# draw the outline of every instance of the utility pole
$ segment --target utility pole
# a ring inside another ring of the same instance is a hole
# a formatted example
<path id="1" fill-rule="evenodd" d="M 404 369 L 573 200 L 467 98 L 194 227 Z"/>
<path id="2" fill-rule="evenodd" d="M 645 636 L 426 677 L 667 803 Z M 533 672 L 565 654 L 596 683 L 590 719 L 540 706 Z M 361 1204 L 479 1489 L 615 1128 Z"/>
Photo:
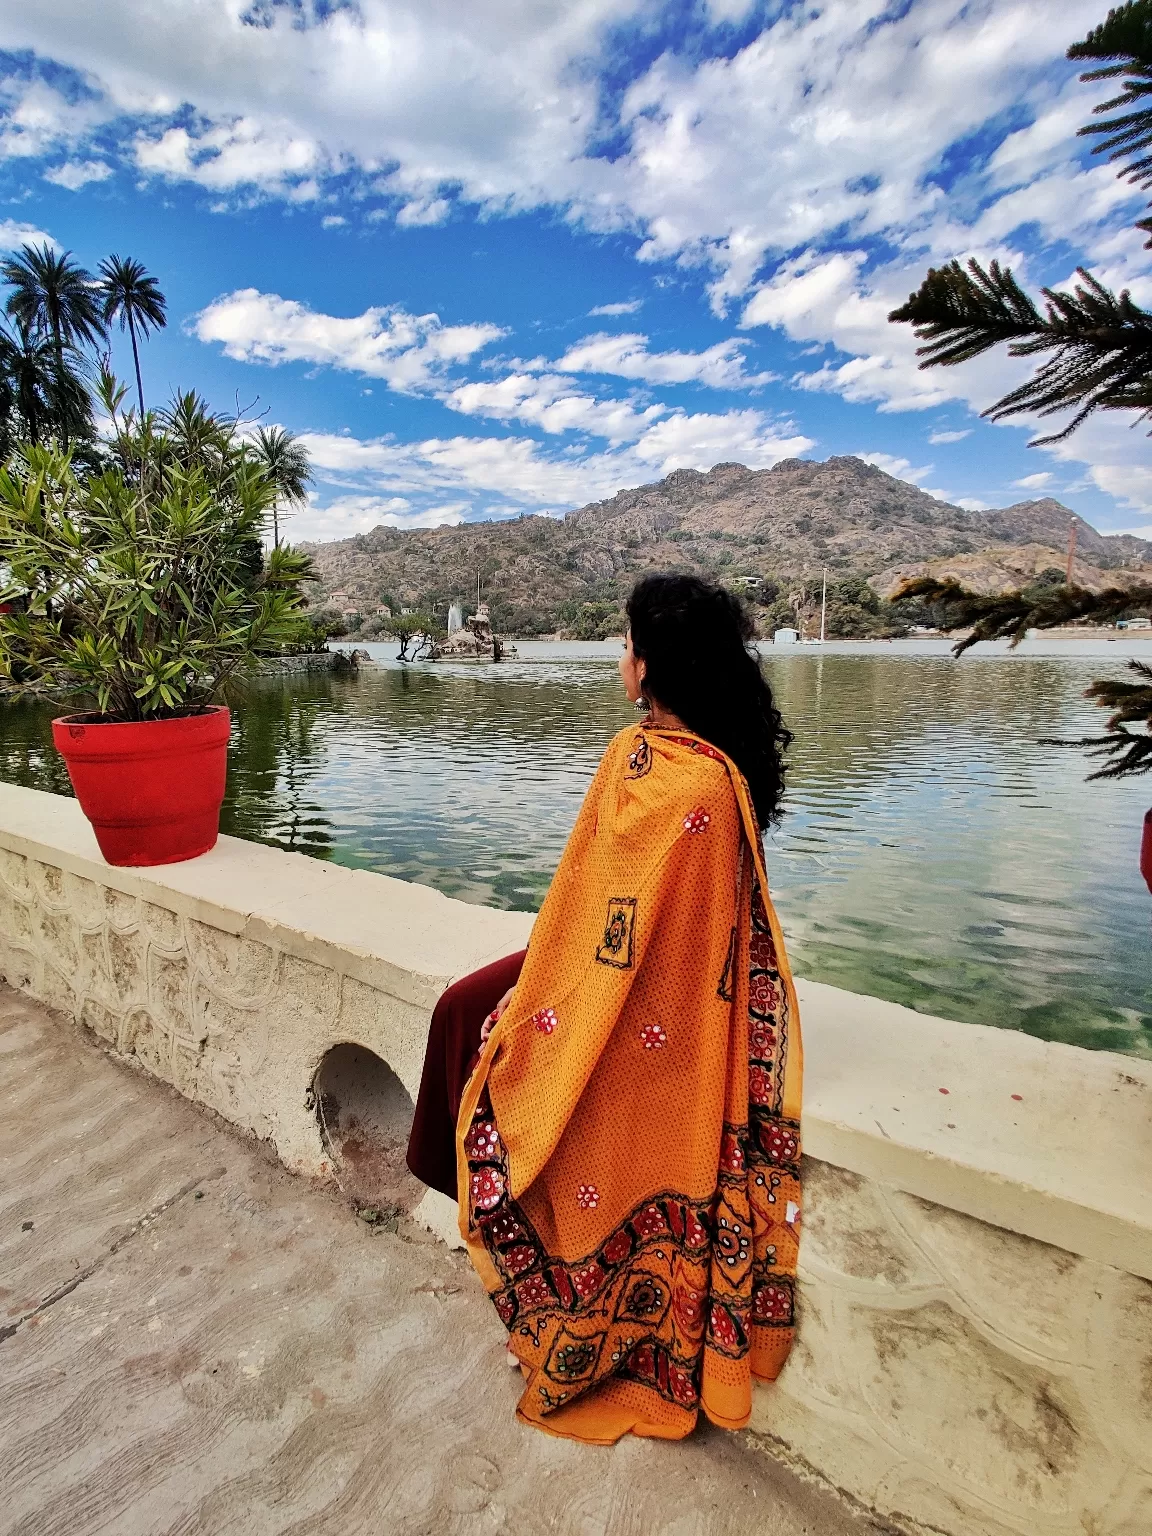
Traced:
<path id="1" fill-rule="evenodd" d="M 1071 585 L 1072 581 L 1073 562 L 1075 554 L 1077 538 L 1077 516 L 1073 514 L 1070 523 L 1067 559 L 1065 577 L 1065 585 Z"/>
<path id="2" fill-rule="evenodd" d="M 820 637 L 820 642 L 824 644 L 825 638 L 826 601 L 827 591 L 827 572 L 825 567 L 823 573 Z"/>

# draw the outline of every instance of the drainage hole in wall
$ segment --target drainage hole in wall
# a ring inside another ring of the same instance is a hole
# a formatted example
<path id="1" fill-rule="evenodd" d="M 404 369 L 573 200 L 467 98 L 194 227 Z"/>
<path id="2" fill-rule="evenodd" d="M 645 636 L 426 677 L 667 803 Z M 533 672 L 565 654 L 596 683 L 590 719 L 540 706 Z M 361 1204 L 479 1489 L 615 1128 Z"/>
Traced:
<path id="1" fill-rule="evenodd" d="M 407 1169 L 404 1158 L 414 1110 L 410 1096 L 388 1064 L 365 1046 L 344 1042 L 327 1050 L 313 1078 L 311 1093 L 324 1147 L 334 1166 L 341 1188 L 357 1205 L 410 1210 L 422 1196 L 425 1188 Z"/>

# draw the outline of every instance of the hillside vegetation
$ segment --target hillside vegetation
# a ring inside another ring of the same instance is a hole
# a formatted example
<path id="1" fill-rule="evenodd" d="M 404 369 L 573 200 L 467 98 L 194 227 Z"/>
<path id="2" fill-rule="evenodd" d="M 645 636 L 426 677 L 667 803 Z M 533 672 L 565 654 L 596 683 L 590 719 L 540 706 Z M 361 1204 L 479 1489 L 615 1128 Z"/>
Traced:
<path id="1" fill-rule="evenodd" d="M 947 504 L 855 457 L 833 457 L 824 462 L 792 459 L 760 472 L 729 462 L 707 471 L 679 470 L 659 482 L 628 490 L 557 519 L 541 516 L 410 531 L 380 528 L 348 540 L 307 546 L 318 574 L 316 601 L 340 590 L 369 612 L 381 603 L 444 615 L 448 602 L 474 597 L 478 572 L 498 631 L 522 635 L 559 632 L 590 638 L 622 630 L 622 602 L 636 576 L 650 569 L 687 568 L 738 586 L 741 578 L 758 577 L 762 629 L 814 611 L 825 566 L 830 582 L 829 633 L 884 633 L 929 616 L 908 606 L 896 611 L 884 599 L 893 589 L 892 574 L 949 556 L 982 556 L 985 567 L 999 560 L 1010 585 L 1013 551 L 1032 545 L 1045 549 L 1043 564 L 1063 566 L 1071 510 L 1051 498 L 1022 502 L 1000 510 L 975 512 Z M 1127 536 L 1105 536 L 1079 522 L 1077 574 L 1095 580 L 1091 572 L 1133 570 L 1152 557 L 1152 544 Z"/>

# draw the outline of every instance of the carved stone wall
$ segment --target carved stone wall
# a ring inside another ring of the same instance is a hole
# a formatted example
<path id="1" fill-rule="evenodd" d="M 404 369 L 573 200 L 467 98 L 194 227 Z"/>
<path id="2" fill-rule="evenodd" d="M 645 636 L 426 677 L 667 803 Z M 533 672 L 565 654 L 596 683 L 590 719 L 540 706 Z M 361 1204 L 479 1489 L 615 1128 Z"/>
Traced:
<path id="1" fill-rule="evenodd" d="M 411 1093 L 418 1085 L 428 1011 L 330 966 L 289 951 L 271 935 L 267 941 L 231 932 L 165 906 L 0 847 L 0 973 L 12 985 L 78 1020 L 108 1045 L 236 1125 L 273 1142 L 286 1165 L 316 1175 L 328 1169 L 308 1091 L 318 1063 L 331 1046 L 347 1040 L 369 1046 L 391 1066 Z"/>
<path id="2" fill-rule="evenodd" d="M 801 1247 L 801 1317 L 796 1348 L 778 1384 L 756 1396 L 752 1430 L 907 1530 L 975 1536 L 1147 1536 L 1152 1530 L 1152 1282 L 885 1187 L 844 1169 L 807 1159 L 805 1231 Z"/>

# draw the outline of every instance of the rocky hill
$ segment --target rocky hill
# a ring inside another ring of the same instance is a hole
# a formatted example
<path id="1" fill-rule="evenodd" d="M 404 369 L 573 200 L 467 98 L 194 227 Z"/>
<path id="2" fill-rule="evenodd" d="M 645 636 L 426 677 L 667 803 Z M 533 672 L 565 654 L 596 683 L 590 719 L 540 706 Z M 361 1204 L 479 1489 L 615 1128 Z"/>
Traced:
<path id="1" fill-rule="evenodd" d="M 603 612 L 607 624 L 636 576 L 648 569 L 684 568 L 727 580 L 759 576 L 765 596 L 815 583 L 826 566 L 832 579 L 873 576 L 947 556 L 974 554 L 991 546 L 1042 545 L 1061 565 L 1072 512 L 1051 497 L 982 513 L 949 505 L 855 457 L 833 457 L 824 462 L 792 459 L 760 472 L 729 462 L 707 471 L 679 470 L 657 483 L 630 489 L 556 519 L 529 515 L 513 521 L 407 531 L 380 528 L 348 540 L 308 546 L 317 566 L 319 600 L 338 589 L 369 610 L 381 602 L 444 612 L 449 601 L 474 594 L 479 571 L 498 629 L 527 634 L 571 627 L 577 614 Z M 1077 553 L 1087 566 L 1116 569 L 1152 559 L 1152 544 L 1127 536 L 1105 536 L 1080 521 Z"/>
<path id="2" fill-rule="evenodd" d="M 939 580 L 954 580 L 970 591 L 988 595 L 1017 591 L 1045 573 L 1054 571 L 1063 576 L 1066 570 L 1067 553 L 1041 544 L 994 545 L 972 554 L 958 554 L 910 564 L 897 565 L 872 577 L 870 584 L 882 598 L 890 598 L 907 580 L 928 575 Z M 1075 583 L 1091 592 L 1152 581 L 1152 564 L 1138 562 L 1126 567 L 1104 569 L 1078 557 L 1073 559 L 1072 576 Z"/>

